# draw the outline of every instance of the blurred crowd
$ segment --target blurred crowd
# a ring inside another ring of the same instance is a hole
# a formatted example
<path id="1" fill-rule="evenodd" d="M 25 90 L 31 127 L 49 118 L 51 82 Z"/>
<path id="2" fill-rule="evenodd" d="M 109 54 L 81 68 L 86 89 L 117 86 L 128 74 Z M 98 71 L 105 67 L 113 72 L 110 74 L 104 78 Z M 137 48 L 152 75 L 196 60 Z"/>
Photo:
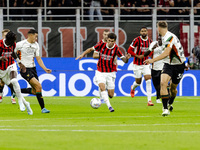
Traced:
<path id="1" fill-rule="evenodd" d="M 117 7 L 120 5 L 120 7 L 135 7 L 132 9 L 129 8 L 125 9 L 121 9 L 120 14 L 123 15 L 128 15 L 121 18 L 126 20 L 130 18 L 132 14 L 133 15 L 149 15 L 153 14 L 151 9 L 140 9 L 143 7 L 154 7 L 155 5 L 155 0 L 120 0 L 120 4 L 119 4 L 119 0 L 84 0 L 83 3 L 84 7 L 92 7 L 88 9 L 84 9 L 84 15 L 88 16 L 84 19 L 95 20 L 93 19 L 102 20 L 108 20 L 113 18 L 107 16 L 112 16 L 114 13 L 114 9 L 107 9 L 105 8 L 99 9 L 99 7 L 107 7 L 111 8 L 113 7 Z M 166 7 L 190 7 L 191 5 L 191 0 L 157 0 L 157 5 L 159 8 L 157 12 L 157 15 L 189 15 L 190 11 L 189 9 L 166 9 Z M 44 7 L 44 0 L 9 0 L 9 6 L 12 7 Z M 47 0 L 46 2 L 46 6 L 49 7 L 81 7 L 81 1 L 83 0 Z M 47 15 L 74 15 L 75 13 L 75 9 L 48 9 L 47 7 Z M 22 14 L 31 15 L 37 15 L 37 10 L 35 9 L 29 9 L 21 10 L 17 9 L 14 9 L 10 10 L 10 15 L 24 15 Z M 59 19 L 70 19 L 70 17 L 49 17 L 48 19 L 50 20 Z M 0 0 L 0 7 L 6 7 L 7 5 L 7 0 Z M 200 7 L 200 0 L 194 0 L 194 7 L 196 8 Z M 196 15 L 200 15 L 200 9 L 194 9 L 194 14 Z M 24 18 L 22 19 L 35 19 L 37 18 L 33 16 L 34 17 Z M 178 18 L 173 18 L 176 19 L 187 19 L 183 17 L 176 17 Z M 6 14 L 6 10 L 4 10 L 4 14 Z M 144 17 L 140 18 L 144 20 Z M 140 19 L 139 17 L 136 19 Z M 18 19 L 20 18 L 15 18 Z"/>

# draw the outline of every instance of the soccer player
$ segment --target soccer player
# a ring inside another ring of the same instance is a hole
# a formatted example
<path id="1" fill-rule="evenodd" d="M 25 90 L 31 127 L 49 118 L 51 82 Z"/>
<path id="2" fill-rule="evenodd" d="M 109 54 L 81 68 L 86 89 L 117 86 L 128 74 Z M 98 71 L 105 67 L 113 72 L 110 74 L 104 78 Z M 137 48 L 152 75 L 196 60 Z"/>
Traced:
<path id="1" fill-rule="evenodd" d="M 145 60 L 145 64 L 149 64 L 163 59 L 164 65 L 163 70 L 161 76 L 161 92 L 160 92 L 162 100 L 163 106 L 163 111 L 162 116 L 166 116 L 170 114 L 170 109 L 172 112 L 173 108 L 172 105 L 176 96 L 177 92 L 177 87 L 183 75 L 185 67 L 185 63 L 184 63 L 186 59 L 184 55 L 183 47 L 182 46 L 179 39 L 178 40 L 177 36 L 172 33 L 168 31 L 168 25 L 166 21 L 159 21 L 157 24 L 157 28 L 159 33 L 162 37 L 162 46 L 166 48 L 163 49 L 163 53 L 159 55 L 159 56 L 152 59 L 149 59 Z M 169 96 L 167 88 L 168 84 L 168 83 L 171 79 L 170 90 L 170 96 Z M 168 108 L 168 104 L 169 106 L 169 111 Z"/>
<path id="2" fill-rule="evenodd" d="M 3 89 L 5 84 L 0 78 L 0 104 L 2 102 L 3 98 Z M 12 104 L 16 104 L 16 101 L 13 95 L 13 91 L 11 87 L 11 102 Z M 5 39 L 6 34 L 11 30 L 8 29 L 4 29 L 2 32 L 2 38 Z"/>
<path id="3" fill-rule="evenodd" d="M 109 33 L 108 36 L 107 43 L 100 43 L 94 46 L 93 49 L 94 49 L 93 58 L 97 58 L 98 60 L 96 73 L 95 71 L 95 77 L 100 88 L 101 92 L 101 94 L 110 111 L 110 112 L 114 112 L 114 110 L 110 103 L 109 98 L 109 96 L 111 99 L 114 95 L 115 81 L 117 69 L 115 65 L 115 69 L 114 66 L 114 60 L 116 56 L 120 57 L 121 58 L 123 62 L 127 63 L 129 58 L 132 56 L 129 54 L 123 55 L 119 48 L 115 43 L 117 38 L 115 34 L 113 33 Z M 106 89 L 108 90 L 108 94 L 107 95 Z"/>
<path id="4" fill-rule="evenodd" d="M 111 32 L 107 29 L 105 29 L 103 33 L 103 39 L 96 44 L 106 43 L 107 42 L 108 34 Z M 81 59 L 86 55 L 91 52 L 95 50 L 93 48 L 92 46 L 91 48 L 89 48 L 76 58 L 76 60 Z M 104 103 L 104 101 L 101 95 L 101 91 L 99 87 L 99 92 L 100 98 L 102 103 Z M 113 67 L 116 67 L 117 63 L 117 58 L 115 58 Z"/>
<path id="5" fill-rule="evenodd" d="M 160 98 L 160 84 L 161 72 L 163 68 L 164 62 L 163 64 L 163 60 L 159 60 L 159 61 L 153 63 L 152 66 L 151 74 L 154 87 L 155 87 L 157 96 L 156 103 L 163 103 L 160 100 L 161 96 Z M 162 52 L 163 47 L 162 46 L 162 40 L 160 34 L 158 37 L 158 41 L 153 41 L 150 45 L 148 49 L 144 54 L 145 55 L 141 55 L 141 58 L 143 58 L 149 55 L 153 55 L 152 57 L 154 58 L 160 55 Z"/>
<path id="6" fill-rule="evenodd" d="M 46 109 L 42 95 L 42 87 L 38 79 L 38 77 L 34 61 L 34 58 L 35 56 L 38 63 L 43 70 L 48 73 L 50 73 L 53 71 L 47 68 L 46 68 L 40 56 L 39 55 L 39 46 L 37 42 L 36 41 L 38 36 L 38 32 L 36 30 L 32 29 L 28 31 L 28 38 L 19 42 L 17 42 L 16 46 L 15 51 L 19 56 L 20 61 L 24 64 L 26 68 L 26 72 L 20 71 L 21 76 L 26 80 L 28 81 L 32 88 L 25 88 L 21 89 L 22 94 L 23 93 L 27 93 L 36 95 L 36 96 L 41 108 L 41 112 L 44 113 L 50 113 L 50 111 Z"/>
<path id="7" fill-rule="evenodd" d="M 6 34 L 6 38 L 1 40 L 0 41 L 0 77 L 4 83 L 10 87 L 11 88 L 13 88 L 18 99 L 18 101 L 20 108 L 21 111 L 24 111 L 26 106 L 28 114 L 32 116 L 33 112 L 30 106 L 30 103 L 26 101 L 23 97 L 21 93 L 19 84 L 17 80 L 17 69 L 16 64 L 14 61 L 15 58 L 20 68 L 21 72 L 25 72 L 26 70 L 25 66 L 21 63 L 14 52 L 14 49 L 16 45 L 15 40 L 16 42 L 16 34 L 11 31 Z"/>
<path id="8" fill-rule="evenodd" d="M 144 80 L 145 78 L 146 84 L 147 98 L 148 102 L 147 105 L 150 106 L 154 106 L 154 105 L 151 100 L 152 87 L 151 86 L 151 72 L 150 65 L 144 65 L 143 62 L 149 57 L 147 56 L 141 59 L 139 56 L 139 55 L 143 55 L 147 50 L 152 40 L 148 38 L 148 32 L 146 27 L 142 27 L 140 30 L 140 36 L 134 39 L 129 48 L 128 51 L 134 58 L 133 63 L 133 71 L 135 76 L 135 80 L 132 86 L 131 87 L 131 97 L 134 97 L 135 95 L 135 91 L 136 87 L 140 86 L 142 79 L 142 73 L 144 76 Z"/>

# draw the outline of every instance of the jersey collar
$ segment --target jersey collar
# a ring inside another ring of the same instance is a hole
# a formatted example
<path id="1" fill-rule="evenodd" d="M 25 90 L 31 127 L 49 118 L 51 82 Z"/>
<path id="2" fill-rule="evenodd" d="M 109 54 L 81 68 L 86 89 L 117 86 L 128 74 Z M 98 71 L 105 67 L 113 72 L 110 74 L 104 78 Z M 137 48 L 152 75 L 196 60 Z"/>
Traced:
<path id="1" fill-rule="evenodd" d="M 141 35 L 140 37 L 143 41 L 147 41 L 148 40 L 148 36 L 147 35 L 147 39 L 143 39 Z"/>
<path id="2" fill-rule="evenodd" d="M 106 48 L 111 49 L 113 49 L 114 48 L 116 44 L 112 45 L 114 46 L 110 48 L 107 46 L 107 42 L 106 44 Z"/>

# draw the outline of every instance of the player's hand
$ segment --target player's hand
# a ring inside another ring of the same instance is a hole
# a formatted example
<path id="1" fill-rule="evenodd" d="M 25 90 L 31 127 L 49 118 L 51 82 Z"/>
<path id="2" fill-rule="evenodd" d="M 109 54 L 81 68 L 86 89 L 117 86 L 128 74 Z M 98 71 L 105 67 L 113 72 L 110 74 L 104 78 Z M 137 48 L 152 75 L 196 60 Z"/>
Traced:
<path id="1" fill-rule="evenodd" d="M 84 56 L 85 55 L 80 55 L 74 60 L 78 60 L 79 58 L 79 60 L 83 58 Z"/>
<path id="2" fill-rule="evenodd" d="M 24 74 L 26 72 L 26 68 L 21 62 L 19 63 L 20 71 L 22 71 Z"/>
<path id="3" fill-rule="evenodd" d="M 129 53 L 128 53 L 124 56 L 128 59 L 132 58 L 131 57 L 131 54 Z"/>
<path id="4" fill-rule="evenodd" d="M 53 70 L 46 68 L 48 69 L 45 69 L 46 74 L 47 73 L 51 73 L 52 71 Z"/>
<path id="5" fill-rule="evenodd" d="M 0 59 L 1 60 L 5 62 L 9 60 L 4 56 L 1 56 Z"/>
<path id="6" fill-rule="evenodd" d="M 154 50 L 157 46 L 158 48 L 158 46 L 157 42 L 152 48 Z"/>
<path id="7" fill-rule="evenodd" d="M 144 58 L 144 55 L 139 55 L 136 57 L 140 59 Z"/>
<path id="8" fill-rule="evenodd" d="M 144 64 L 148 64 L 146 65 L 153 63 L 154 62 L 153 59 L 148 59 L 144 61 Z"/>

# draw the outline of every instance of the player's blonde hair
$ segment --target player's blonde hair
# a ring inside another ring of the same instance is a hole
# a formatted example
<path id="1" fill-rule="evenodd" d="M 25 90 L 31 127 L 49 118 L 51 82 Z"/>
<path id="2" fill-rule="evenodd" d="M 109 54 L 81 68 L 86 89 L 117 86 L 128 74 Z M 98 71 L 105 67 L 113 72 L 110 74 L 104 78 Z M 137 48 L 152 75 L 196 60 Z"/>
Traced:
<path id="1" fill-rule="evenodd" d="M 159 21 L 158 24 L 159 27 L 162 28 L 168 28 L 168 25 L 166 21 Z"/>
<path id="2" fill-rule="evenodd" d="M 2 34 L 6 32 L 10 32 L 10 30 L 8 29 L 4 29 L 3 31 L 2 29 Z"/>

